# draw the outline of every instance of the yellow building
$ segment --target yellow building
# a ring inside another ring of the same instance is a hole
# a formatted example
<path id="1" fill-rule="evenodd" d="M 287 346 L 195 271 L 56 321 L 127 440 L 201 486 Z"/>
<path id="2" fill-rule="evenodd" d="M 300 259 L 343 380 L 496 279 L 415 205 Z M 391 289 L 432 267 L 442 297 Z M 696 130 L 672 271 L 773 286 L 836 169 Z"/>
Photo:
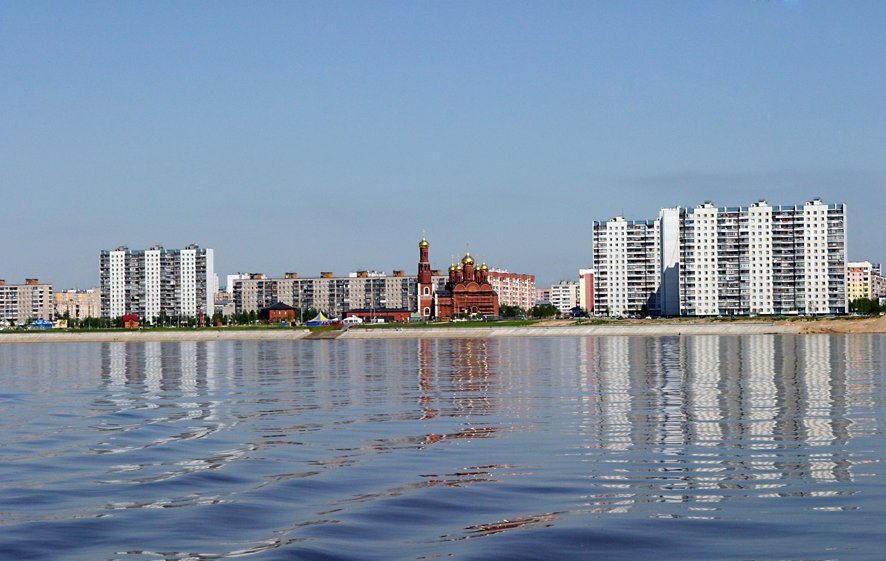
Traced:
<path id="1" fill-rule="evenodd" d="M 68 313 L 70 319 L 101 318 L 101 304 L 100 291 L 97 289 L 80 290 L 70 289 L 66 291 L 55 293 L 55 308 L 57 317 L 61 317 Z"/>
<path id="2" fill-rule="evenodd" d="M 860 262 L 849 262 L 847 265 L 847 297 L 850 302 L 860 298 L 865 298 L 869 299 L 874 297 L 873 286 L 873 276 L 880 273 L 880 266 L 867 261 Z"/>

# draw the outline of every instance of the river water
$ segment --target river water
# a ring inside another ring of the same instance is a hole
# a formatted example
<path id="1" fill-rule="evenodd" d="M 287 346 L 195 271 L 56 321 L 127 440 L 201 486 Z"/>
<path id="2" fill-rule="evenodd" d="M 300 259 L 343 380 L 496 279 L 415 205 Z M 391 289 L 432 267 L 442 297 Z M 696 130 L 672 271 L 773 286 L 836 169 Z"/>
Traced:
<path id="1" fill-rule="evenodd" d="M 0 560 L 74 560 L 331 559 L 448 559 L 865 560 L 886 558 L 886 393 L 884 387 L 886 335 L 753 336 L 538 338 L 0 345 Z"/>

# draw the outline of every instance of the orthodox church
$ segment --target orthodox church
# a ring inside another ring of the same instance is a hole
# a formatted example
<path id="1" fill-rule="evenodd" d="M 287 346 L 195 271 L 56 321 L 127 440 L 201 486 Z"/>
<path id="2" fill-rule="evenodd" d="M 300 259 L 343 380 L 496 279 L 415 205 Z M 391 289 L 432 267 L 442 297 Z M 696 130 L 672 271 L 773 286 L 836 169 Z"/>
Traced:
<path id="1" fill-rule="evenodd" d="M 418 311 L 426 320 L 444 320 L 462 315 L 499 316 L 499 302 L 498 297 L 488 280 L 488 267 L 484 262 L 476 267 L 474 259 L 468 251 L 459 264 L 454 264 L 449 267 L 449 278 L 442 291 L 435 291 L 429 260 L 429 242 L 423 238 L 419 244 L 420 254 L 417 283 L 418 291 L 417 297 Z"/>

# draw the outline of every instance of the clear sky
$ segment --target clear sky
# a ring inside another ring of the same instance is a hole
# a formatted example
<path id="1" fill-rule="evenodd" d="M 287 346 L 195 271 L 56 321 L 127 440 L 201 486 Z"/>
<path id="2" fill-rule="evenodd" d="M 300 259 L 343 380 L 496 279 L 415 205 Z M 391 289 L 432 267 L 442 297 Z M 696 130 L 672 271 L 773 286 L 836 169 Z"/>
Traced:
<path id="1" fill-rule="evenodd" d="M 577 268 L 591 266 L 591 221 L 623 213 L 630 218 L 651 218 L 665 205 L 747 205 L 763 197 L 773 204 L 798 204 L 816 196 L 849 204 L 850 259 L 886 260 L 886 2 L 586 2 L 0 2 L 0 275 L 11 282 L 35 275 L 60 287 L 98 285 L 98 251 L 120 245 L 181 247 L 192 241 L 215 249 L 218 273 L 296 271 L 303 275 L 364 269 L 415 269 L 421 231 L 427 230 L 433 265 L 442 268 L 469 243 L 473 253 L 493 265 L 538 275 L 540 285 L 577 275 Z"/>

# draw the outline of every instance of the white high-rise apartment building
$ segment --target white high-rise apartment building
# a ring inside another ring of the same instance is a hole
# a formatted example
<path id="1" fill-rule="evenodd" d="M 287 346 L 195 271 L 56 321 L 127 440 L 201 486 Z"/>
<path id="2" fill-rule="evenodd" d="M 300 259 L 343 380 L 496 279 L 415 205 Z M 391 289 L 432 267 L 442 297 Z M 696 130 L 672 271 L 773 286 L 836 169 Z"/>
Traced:
<path id="1" fill-rule="evenodd" d="M 698 207 L 684 219 L 683 229 L 685 229 L 683 262 L 687 264 L 683 273 L 686 298 L 685 303 L 681 303 L 681 309 L 691 305 L 695 315 L 716 315 L 719 304 L 719 264 L 717 227 L 718 211 L 709 202 Z"/>
<path id="2" fill-rule="evenodd" d="M 657 314 L 659 310 L 657 291 L 659 287 L 661 270 L 660 239 L 660 219 L 648 220 L 627 220 L 623 217 L 617 217 L 605 222 L 595 221 L 593 227 L 594 283 L 594 309 L 596 313 L 614 316 L 640 312 L 644 307 Z"/>
<path id="3" fill-rule="evenodd" d="M 214 271 L 214 253 L 212 249 L 204 248 L 192 244 L 183 249 L 166 249 L 158 245 L 146 250 L 131 250 L 123 246 L 111 251 L 103 250 L 100 255 L 100 284 L 102 317 L 115 318 L 128 314 L 135 314 L 147 321 L 154 321 L 162 314 L 168 317 L 198 317 L 202 314 L 209 315 L 213 314 L 216 277 Z"/>
<path id="4" fill-rule="evenodd" d="M 773 216 L 772 207 L 765 203 L 759 202 L 751 205 L 747 212 L 747 235 L 748 239 L 747 258 L 747 291 L 749 306 L 749 313 L 764 314 L 774 314 L 773 251 Z"/>
<path id="5" fill-rule="evenodd" d="M 802 209 L 803 225 L 803 266 L 802 303 L 807 314 L 825 314 L 831 311 L 831 296 L 829 258 L 831 252 L 828 245 L 830 234 L 828 219 L 828 206 L 819 200 L 804 204 Z M 842 287 L 843 312 L 846 312 L 846 263 L 845 258 L 841 260 L 840 282 Z M 845 237 L 841 222 L 840 234 L 845 247 Z"/>
<path id="6" fill-rule="evenodd" d="M 747 207 L 716 207 L 708 202 L 691 209 L 679 208 L 663 209 L 655 221 L 626 221 L 622 218 L 594 224 L 594 263 L 599 272 L 595 281 L 595 306 L 597 312 L 618 315 L 637 312 L 644 300 L 652 313 L 695 316 L 749 314 L 838 314 L 847 312 L 846 237 L 845 204 L 824 204 L 816 199 L 801 205 L 771 207 L 764 200 Z M 636 232 L 638 223 L 658 239 L 658 244 L 643 240 L 637 231 L 632 237 L 625 233 L 631 226 Z M 658 256 L 656 274 L 647 273 L 653 270 L 650 251 Z M 651 282 L 644 284 L 637 275 L 644 271 Z"/>

